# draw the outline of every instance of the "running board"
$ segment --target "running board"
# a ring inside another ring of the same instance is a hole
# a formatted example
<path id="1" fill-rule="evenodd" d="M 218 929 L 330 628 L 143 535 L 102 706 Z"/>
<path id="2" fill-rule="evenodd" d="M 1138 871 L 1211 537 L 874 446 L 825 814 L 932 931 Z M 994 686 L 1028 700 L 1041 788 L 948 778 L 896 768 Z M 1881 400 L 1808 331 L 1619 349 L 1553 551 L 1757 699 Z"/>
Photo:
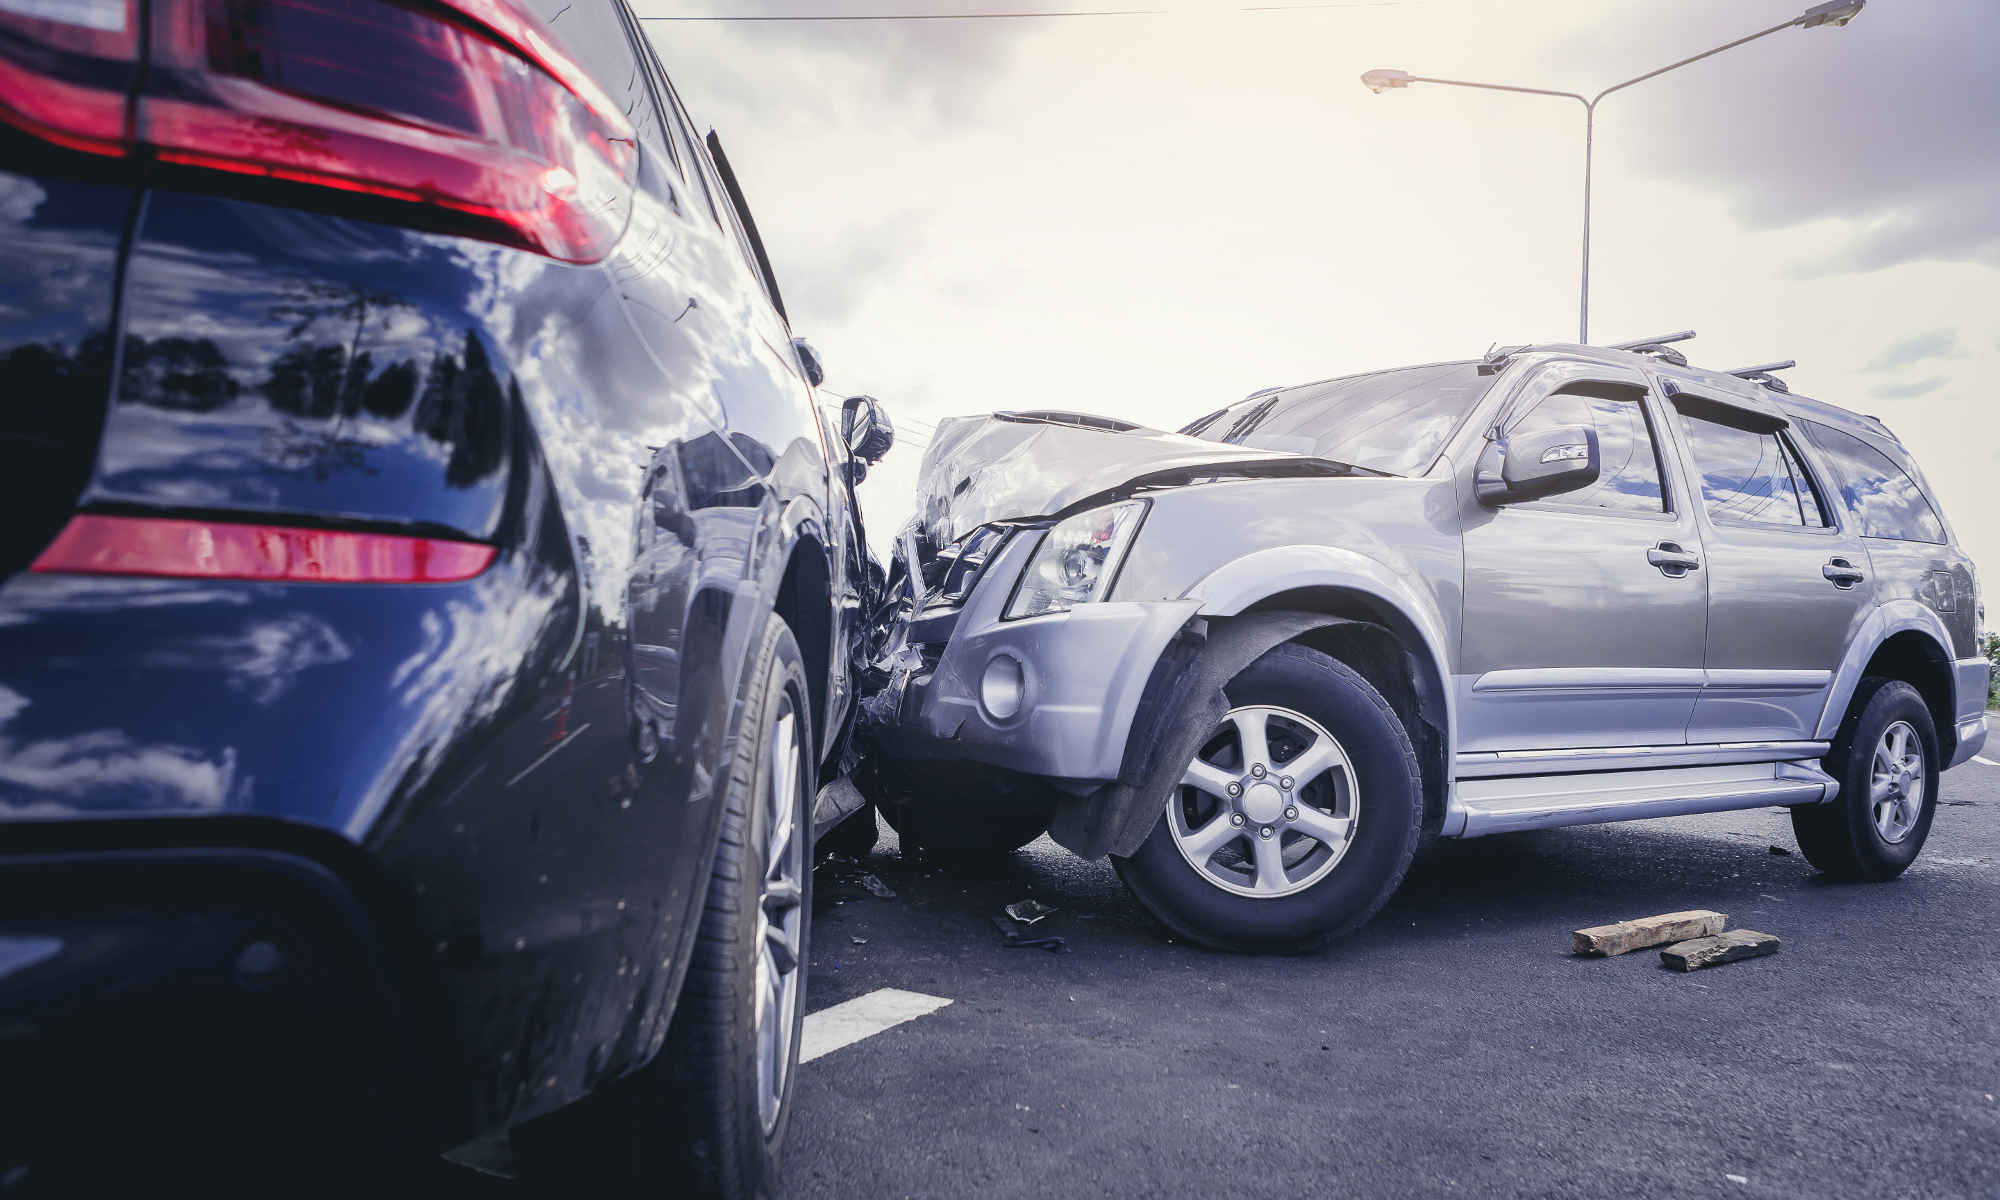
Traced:
<path id="1" fill-rule="evenodd" d="M 1465 818 L 1461 837 L 1585 824 L 1831 801 L 1839 785 L 1812 761 L 1757 763 L 1549 776 L 1462 779 L 1456 782 L 1456 801 Z"/>

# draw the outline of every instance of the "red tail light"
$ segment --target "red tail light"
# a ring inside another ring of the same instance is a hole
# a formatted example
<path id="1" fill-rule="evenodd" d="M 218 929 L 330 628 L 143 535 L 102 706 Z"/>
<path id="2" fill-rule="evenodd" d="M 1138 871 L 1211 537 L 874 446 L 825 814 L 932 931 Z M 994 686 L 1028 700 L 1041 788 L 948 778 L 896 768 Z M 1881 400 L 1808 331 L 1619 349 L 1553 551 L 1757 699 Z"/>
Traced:
<path id="1" fill-rule="evenodd" d="M 0 4 L 0 117 L 44 139 L 100 153 L 148 155 L 162 162 L 291 182 L 423 206 L 429 223 L 571 261 L 592 262 L 607 253 L 627 221 L 636 156 L 632 128 L 615 104 L 528 18 L 504 0 L 151 0 L 151 46 L 143 82 L 127 116 L 127 97 L 138 52 L 136 0 L 69 0 L 21 5 L 37 12 L 62 10 L 63 18 L 14 16 Z"/>
<path id="2" fill-rule="evenodd" d="M 74 517 L 29 568 L 34 572 L 296 582 L 401 583 L 458 581 L 476 576 L 490 564 L 496 553 L 491 545 L 416 537 L 187 520 L 85 514 Z"/>

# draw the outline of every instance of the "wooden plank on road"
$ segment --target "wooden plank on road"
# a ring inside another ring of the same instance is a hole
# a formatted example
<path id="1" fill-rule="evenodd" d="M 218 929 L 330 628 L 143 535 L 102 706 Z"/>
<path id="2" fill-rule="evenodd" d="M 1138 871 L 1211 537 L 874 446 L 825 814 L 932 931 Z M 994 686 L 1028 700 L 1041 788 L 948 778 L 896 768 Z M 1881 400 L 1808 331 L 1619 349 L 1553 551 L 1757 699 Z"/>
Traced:
<path id="1" fill-rule="evenodd" d="M 1724 914 L 1708 910 L 1690 910 L 1647 917 L 1601 926 L 1577 930 L 1572 933 L 1573 953 L 1589 956 L 1609 956 L 1622 954 L 1635 950 L 1719 934 L 1727 921 Z"/>

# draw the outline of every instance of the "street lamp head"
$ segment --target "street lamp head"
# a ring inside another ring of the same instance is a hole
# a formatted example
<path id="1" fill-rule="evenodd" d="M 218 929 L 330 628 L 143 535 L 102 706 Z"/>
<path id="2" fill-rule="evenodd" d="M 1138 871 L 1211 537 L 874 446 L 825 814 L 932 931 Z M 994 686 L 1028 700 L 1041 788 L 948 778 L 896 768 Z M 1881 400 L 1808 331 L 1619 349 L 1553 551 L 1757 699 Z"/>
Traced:
<path id="1" fill-rule="evenodd" d="M 1360 79 L 1371 92 L 1379 94 L 1391 88 L 1406 88 L 1413 80 L 1413 76 L 1406 71 L 1394 69 L 1376 69 L 1365 72 Z"/>
<path id="2" fill-rule="evenodd" d="M 1844 26 L 1860 13 L 1865 6 L 1866 0 L 1828 0 L 1809 9 L 1792 23 L 1804 28 L 1812 28 L 1824 25 L 1836 27 Z"/>

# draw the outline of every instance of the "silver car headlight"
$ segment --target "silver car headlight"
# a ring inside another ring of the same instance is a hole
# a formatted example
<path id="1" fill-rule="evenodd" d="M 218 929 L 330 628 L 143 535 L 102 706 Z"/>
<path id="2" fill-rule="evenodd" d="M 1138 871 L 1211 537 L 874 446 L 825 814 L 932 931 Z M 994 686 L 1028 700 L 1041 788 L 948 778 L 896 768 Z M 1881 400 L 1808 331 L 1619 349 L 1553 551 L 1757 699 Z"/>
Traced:
<path id="1" fill-rule="evenodd" d="M 1103 599 L 1135 535 L 1147 506 L 1145 501 L 1129 500 L 1093 509 L 1068 517 L 1047 531 L 1024 572 L 1004 616 L 1010 619 L 1063 611 Z"/>

